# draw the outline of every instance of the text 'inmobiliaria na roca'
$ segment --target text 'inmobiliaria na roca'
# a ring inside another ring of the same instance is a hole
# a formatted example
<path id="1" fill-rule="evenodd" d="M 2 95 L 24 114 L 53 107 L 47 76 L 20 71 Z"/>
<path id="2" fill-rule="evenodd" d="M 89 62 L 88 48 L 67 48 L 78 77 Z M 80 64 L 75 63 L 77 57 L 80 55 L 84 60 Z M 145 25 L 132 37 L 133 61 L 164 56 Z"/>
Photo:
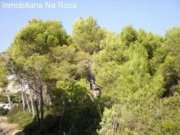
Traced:
<path id="1" fill-rule="evenodd" d="M 8 9 L 44 9 L 42 8 L 49 9 L 55 9 L 59 8 L 60 9 L 73 9 L 77 8 L 77 3 L 65 2 L 60 1 L 56 2 L 39 2 L 41 3 L 35 2 L 2 2 L 1 4 L 1 8 Z"/>

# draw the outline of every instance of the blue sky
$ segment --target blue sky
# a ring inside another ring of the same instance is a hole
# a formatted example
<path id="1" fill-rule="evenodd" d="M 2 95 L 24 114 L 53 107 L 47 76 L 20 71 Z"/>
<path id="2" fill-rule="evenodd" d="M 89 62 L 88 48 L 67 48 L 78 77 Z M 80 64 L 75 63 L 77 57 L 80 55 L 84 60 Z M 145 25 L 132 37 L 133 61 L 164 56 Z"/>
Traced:
<path id="1" fill-rule="evenodd" d="M 127 25 L 133 25 L 136 29 L 142 28 L 146 30 L 157 34 L 164 35 L 166 31 L 170 28 L 174 26 L 180 26 L 180 0 L 1 0 L 0 3 L 0 47 L 0 52 L 6 50 L 10 45 L 17 32 L 23 27 L 27 24 L 27 22 L 33 18 L 38 18 L 46 20 L 49 19 L 55 19 L 61 21 L 64 27 L 70 35 L 72 31 L 72 26 L 75 20 L 80 17 L 86 17 L 90 15 L 97 19 L 99 25 L 106 28 L 111 31 L 118 32 L 122 31 L 120 30 Z M 16 3 L 20 2 L 39 3 L 44 3 L 44 1 L 54 3 L 60 2 L 69 3 L 76 3 L 78 8 L 72 9 L 61 9 L 63 8 L 47 9 L 44 8 L 40 9 L 17 9 L 13 8 L 9 9 L 2 8 L 2 3 Z"/>

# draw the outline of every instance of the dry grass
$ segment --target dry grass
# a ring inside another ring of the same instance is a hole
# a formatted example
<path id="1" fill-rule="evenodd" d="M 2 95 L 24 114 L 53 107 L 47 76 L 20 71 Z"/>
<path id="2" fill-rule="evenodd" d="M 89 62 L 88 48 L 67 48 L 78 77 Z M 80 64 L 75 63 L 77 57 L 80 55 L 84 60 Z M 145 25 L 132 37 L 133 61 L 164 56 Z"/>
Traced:
<path id="1" fill-rule="evenodd" d="M 0 135 L 15 135 L 16 133 L 20 131 L 19 129 L 18 131 L 17 124 L 12 124 L 8 123 L 7 118 L 8 117 L 0 117 Z"/>

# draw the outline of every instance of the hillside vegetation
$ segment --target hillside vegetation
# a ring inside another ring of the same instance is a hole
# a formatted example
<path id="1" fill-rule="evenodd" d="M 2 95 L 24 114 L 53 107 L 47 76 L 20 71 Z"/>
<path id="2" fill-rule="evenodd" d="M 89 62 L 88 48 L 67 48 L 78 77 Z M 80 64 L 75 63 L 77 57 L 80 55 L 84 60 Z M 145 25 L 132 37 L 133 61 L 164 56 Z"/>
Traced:
<path id="1" fill-rule="evenodd" d="M 17 33 L 11 45 L 5 52 L 1 53 L 0 62 L 0 85 L 4 90 L 3 95 L 8 97 L 6 101 L 12 105 L 12 109 L 7 113 L 10 122 L 16 122 L 26 135 L 180 135 L 180 27 L 174 27 L 168 30 L 164 36 L 162 36 L 147 32 L 142 29 L 137 30 L 131 26 L 124 27 L 121 32 L 117 33 L 110 32 L 98 25 L 96 20 L 91 16 L 85 19 L 81 18 L 74 23 L 72 35 L 68 35 L 61 22 L 54 20 L 45 21 L 38 19 L 33 19 Z M 22 91 L 16 94 L 12 94 L 6 89 L 8 82 L 7 75 L 14 75 L 18 84 L 22 86 Z M 27 92 L 24 88 L 25 84 L 30 88 Z"/>

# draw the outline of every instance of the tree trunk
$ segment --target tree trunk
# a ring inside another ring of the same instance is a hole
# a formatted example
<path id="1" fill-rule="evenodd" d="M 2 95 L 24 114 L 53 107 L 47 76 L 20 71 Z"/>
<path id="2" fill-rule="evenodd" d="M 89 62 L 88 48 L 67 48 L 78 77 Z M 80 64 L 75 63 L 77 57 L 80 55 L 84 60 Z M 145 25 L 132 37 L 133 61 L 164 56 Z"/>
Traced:
<path id="1" fill-rule="evenodd" d="M 39 109 L 38 105 L 39 107 L 38 103 L 37 93 L 36 93 L 35 97 L 36 95 L 35 102 L 36 115 L 38 123 L 40 124 L 40 118 Z"/>
<path id="2" fill-rule="evenodd" d="M 8 90 L 6 88 L 6 92 L 8 101 L 10 108 L 12 107 L 11 101 Z"/>
<path id="3" fill-rule="evenodd" d="M 40 128 L 42 132 L 43 128 L 43 124 L 44 114 L 44 105 L 43 92 L 43 86 L 40 86 Z"/>
<path id="4" fill-rule="evenodd" d="M 26 92 L 24 96 L 25 98 L 28 109 L 29 112 L 31 112 L 31 110 L 29 102 L 29 97 L 28 99 Z"/>
<path id="5" fill-rule="evenodd" d="M 32 116 L 34 119 L 35 115 L 34 104 L 32 96 L 31 90 L 29 90 L 30 94 L 30 100 L 31 104 Z"/>
<path id="6" fill-rule="evenodd" d="M 23 112 L 25 109 L 25 102 L 24 93 L 24 89 L 23 84 L 19 84 L 21 85 L 21 96 L 23 108 Z"/>

